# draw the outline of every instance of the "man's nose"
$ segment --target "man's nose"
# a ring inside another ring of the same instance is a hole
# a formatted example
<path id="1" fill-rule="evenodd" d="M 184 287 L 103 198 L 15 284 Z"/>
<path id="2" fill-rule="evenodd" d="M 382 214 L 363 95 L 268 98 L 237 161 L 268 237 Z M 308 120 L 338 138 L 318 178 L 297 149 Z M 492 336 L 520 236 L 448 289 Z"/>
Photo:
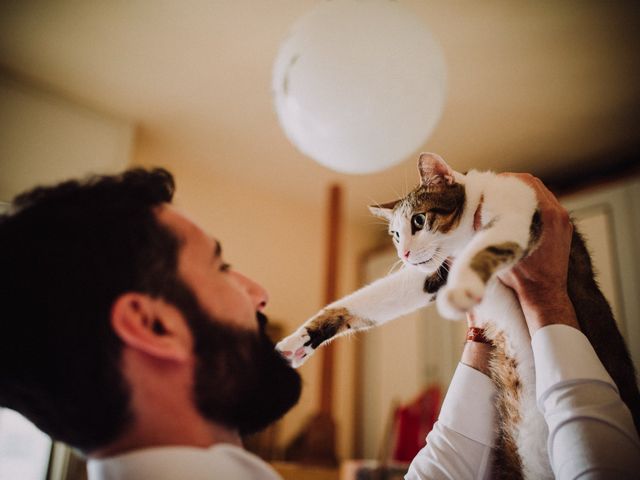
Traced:
<path id="1" fill-rule="evenodd" d="M 261 311 L 265 308 L 268 302 L 269 297 L 267 292 L 261 285 L 247 277 L 243 275 L 236 272 L 240 280 L 243 284 L 246 290 L 254 302 L 257 311 Z"/>

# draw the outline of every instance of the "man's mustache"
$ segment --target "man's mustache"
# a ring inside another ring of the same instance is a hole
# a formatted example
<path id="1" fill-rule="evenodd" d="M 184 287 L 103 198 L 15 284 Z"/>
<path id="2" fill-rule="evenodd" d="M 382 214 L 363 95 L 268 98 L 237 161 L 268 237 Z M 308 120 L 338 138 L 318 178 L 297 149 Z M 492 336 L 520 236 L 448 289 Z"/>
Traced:
<path id="1" fill-rule="evenodd" d="M 259 327 L 261 333 L 264 333 L 267 325 L 268 323 L 268 319 L 266 315 L 265 315 L 261 312 L 257 311 L 256 314 L 256 319 L 258 323 Z"/>

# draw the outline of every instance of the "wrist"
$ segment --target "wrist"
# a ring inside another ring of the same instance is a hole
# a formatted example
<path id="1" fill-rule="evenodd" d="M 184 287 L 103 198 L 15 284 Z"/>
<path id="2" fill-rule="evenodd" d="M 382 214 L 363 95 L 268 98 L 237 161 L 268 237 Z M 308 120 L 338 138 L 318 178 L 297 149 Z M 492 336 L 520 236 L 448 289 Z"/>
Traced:
<path id="1" fill-rule="evenodd" d="M 566 292 L 548 293 L 546 295 L 538 298 L 530 296 L 527 298 L 520 297 L 520 301 L 531 337 L 541 328 L 549 325 L 558 324 L 564 324 L 575 328 L 580 329 L 572 302 Z"/>
<path id="2" fill-rule="evenodd" d="M 483 373 L 489 376 L 489 365 L 492 353 L 493 346 L 489 340 L 484 335 L 483 329 L 475 327 L 469 327 L 467 332 L 466 339 L 461 359 L 462 363 Z"/>
<path id="3" fill-rule="evenodd" d="M 492 349 L 491 345 L 472 342 L 466 342 L 460 362 L 489 376 L 489 363 L 491 356 Z"/>

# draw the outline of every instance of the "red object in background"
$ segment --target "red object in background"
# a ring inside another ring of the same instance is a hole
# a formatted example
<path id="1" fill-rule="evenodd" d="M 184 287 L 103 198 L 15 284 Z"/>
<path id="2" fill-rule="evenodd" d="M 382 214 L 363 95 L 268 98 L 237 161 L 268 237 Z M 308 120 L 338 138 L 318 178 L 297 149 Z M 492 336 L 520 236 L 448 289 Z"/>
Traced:
<path id="1" fill-rule="evenodd" d="M 411 462 L 416 455 L 426 444 L 426 436 L 431 430 L 438 417 L 442 397 L 440 387 L 435 384 L 426 389 L 414 400 L 410 404 L 398 407 L 394 415 L 394 429 L 395 435 L 392 459 L 399 462 Z"/>

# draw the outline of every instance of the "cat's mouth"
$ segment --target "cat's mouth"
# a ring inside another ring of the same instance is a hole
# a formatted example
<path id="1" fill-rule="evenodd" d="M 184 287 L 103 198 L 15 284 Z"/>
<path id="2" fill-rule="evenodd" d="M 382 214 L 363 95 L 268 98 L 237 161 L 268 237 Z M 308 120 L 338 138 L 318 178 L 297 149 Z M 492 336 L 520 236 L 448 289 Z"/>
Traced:
<path id="1" fill-rule="evenodd" d="M 432 261 L 434 257 L 433 256 L 428 259 L 424 261 L 416 263 L 414 263 L 411 265 L 417 266 L 426 264 Z"/>
<path id="2" fill-rule="evenodd" d="M 439 252 L 439 248 L 436 248 L 436 249 L 432 255 L 428 258 L 426 260 L 414 263 L 411 264 L 414 266 L 418 266 L 425 265 L 433 261 Z"/>

